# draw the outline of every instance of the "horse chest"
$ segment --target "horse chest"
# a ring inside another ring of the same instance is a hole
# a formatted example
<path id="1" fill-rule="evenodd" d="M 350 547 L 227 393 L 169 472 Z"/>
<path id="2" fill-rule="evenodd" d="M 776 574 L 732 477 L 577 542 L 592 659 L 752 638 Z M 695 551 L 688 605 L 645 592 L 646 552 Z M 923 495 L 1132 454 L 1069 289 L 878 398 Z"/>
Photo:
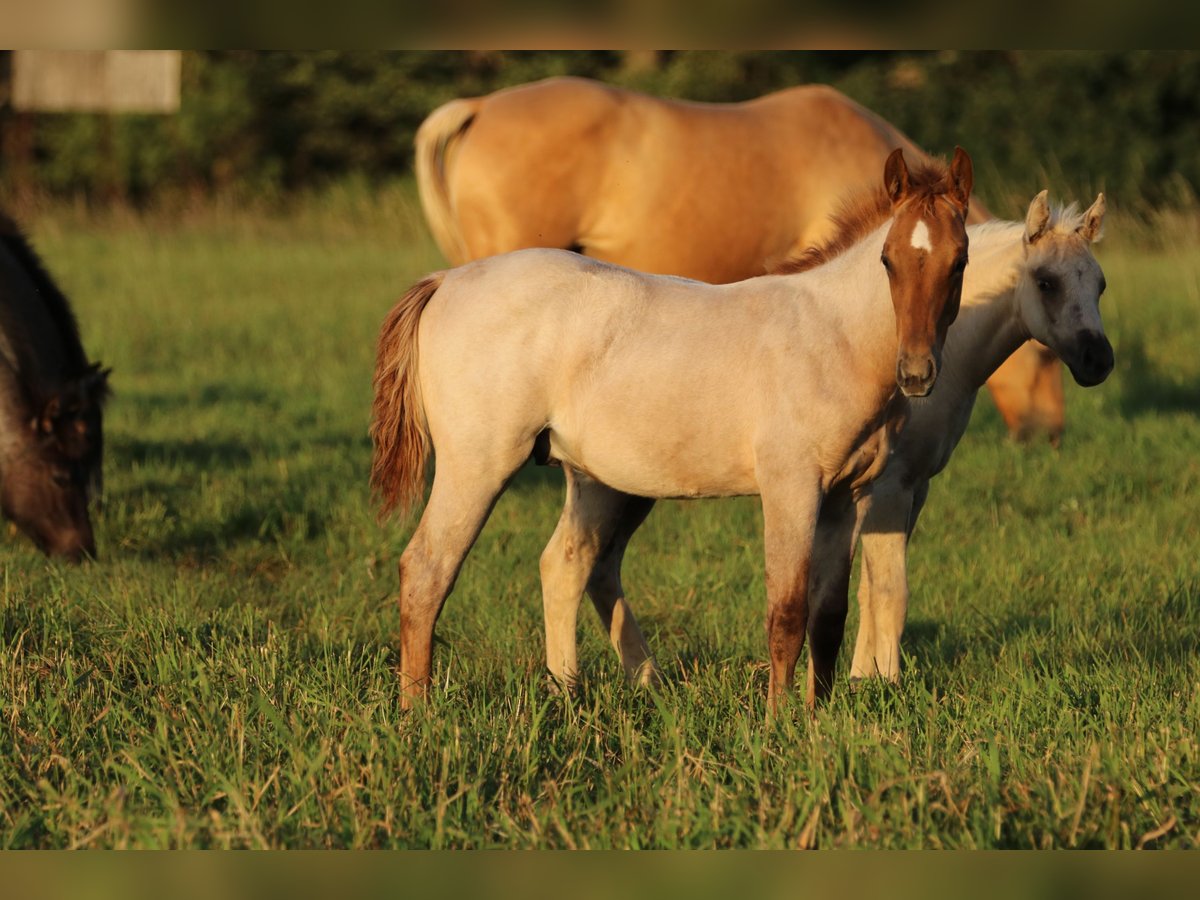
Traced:
<path id="1" fill-rule="evenodd" d="M 852 447 L 844 463 L 827 487 L 846 484 L 856 496 L 882 473 L 887 464 L 898 434 L 907 420 L 910 404 L 898 391 L 877 419 L 868 426 Z"/>

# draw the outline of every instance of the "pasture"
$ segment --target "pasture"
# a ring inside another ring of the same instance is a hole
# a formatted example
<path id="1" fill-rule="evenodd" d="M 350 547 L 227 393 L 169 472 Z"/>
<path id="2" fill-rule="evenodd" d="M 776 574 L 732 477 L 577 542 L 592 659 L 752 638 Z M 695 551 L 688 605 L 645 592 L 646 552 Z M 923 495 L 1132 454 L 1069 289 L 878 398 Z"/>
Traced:
<path id="1" fill-rule="evenodd" d="M 92 216 L 57 207 L 29 222 L 32 240 L 74 304 L 89 353 L 112 366 L 104 509 L 96 518 L 100 562 L 79 568 L 47 562 L 26 539 L 9 533 L 0 546 L 0 847 L 1197 847 L 1200 837 L 1200 251 L 1194 227 L 1183 236 L 1112 215 L 1097 253 L 1110 285 L 1101 305 L 1117 363 L 1108 383 L 1087 391 L 1068 384 L 1068 429 L 1061 449 L 1014 446 L 985 396 L 949 470 L 935 481 L 913 545 L 911 606 L 902 686 L 847 689 L 845 646 L 833 701 L 811 718 L 798 703 L 770 725 L 764 719 L 767 676 L 761 522 L 756 499 L 660 504 L 629 548 L 624 582 L 668 682 L 660 695 L 628 688 L 589 608 L 581 610 L 582 685 L 570 696 L 551 689 L 544 674 L 538 558 L 561 509 L 562 472 L 528 466 L 500 502 L 470 557 L 438 626 L 432 703 L 421 714 L 399 714 L 395 565 L 410 525 L 378 525 L 368 491 L 370 381 L 377 327 L 412 280 L 441 264 L 408 185 L 375 194 L 352 188 L 311 198 L 288 216 L 214 209 L 177 219 Z"/>

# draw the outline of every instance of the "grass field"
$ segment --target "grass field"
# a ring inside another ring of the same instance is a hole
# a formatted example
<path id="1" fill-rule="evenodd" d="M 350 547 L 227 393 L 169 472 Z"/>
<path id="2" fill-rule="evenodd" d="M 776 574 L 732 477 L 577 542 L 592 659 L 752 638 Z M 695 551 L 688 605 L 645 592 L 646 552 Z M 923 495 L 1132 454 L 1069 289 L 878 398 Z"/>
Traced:
<path id="1" fill-rule="evenodd" d="M 76 569 L 48 563 L 19 535 L 0 542 L 0 847 L 1197 847 L 1200 834 L 1200 250 L 1192 241 L 1123 242 L 1119 219 L 1098 251 L 1110 287 L 1102 306 L 1118 358 L 1115 374 L 1097 390 L 1069 388 L 1068 433 L 1062 450 L 1010 445 L 990 401 L 984 399 L 949 471 L 936 481 L 912 551 L 913 591 L 903 686 L 840 691 L 813 719 L 798 709 L 767 725 L 761 522 L 755 500 L 662 503 L 629 551 L 626 584 L 669 682 L 659 696 L 627 688 L 589 609 L 580 616 L 584 682 L 572 696 L 555 694 L 543 678 L 538 556 L 558 517 L 562 473 L 528 468 L 500 503 L 470 558 L 438 628 L 435 693 L 427 712 L 404 719 L 397 710 L 395 568 L 407 528 L 376 524 L 366 485 L 371 366 L 376 328 L 390 304 L 417 275 L 440 264 L 406 192 L 316 200 L 289 218 L 215 211 L 176 221 L 46 214 L 32 224 L 38 248 L 75 302 L 89 350 L 114 368 L 99 563 Z"/>

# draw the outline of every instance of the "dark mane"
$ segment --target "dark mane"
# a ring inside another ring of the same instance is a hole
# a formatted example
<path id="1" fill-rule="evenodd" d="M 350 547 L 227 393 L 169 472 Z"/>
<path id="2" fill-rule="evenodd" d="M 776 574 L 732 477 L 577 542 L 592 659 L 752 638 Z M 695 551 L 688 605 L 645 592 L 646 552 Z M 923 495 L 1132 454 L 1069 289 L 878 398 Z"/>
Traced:
<path id="1" fill-rule="evenodd" d="M 823 264 L 844 252 L 888 219 L 891 214 L 891 202 L 881 182 L 877 187 L 851 195 L 842 201 L 838 210 L 831 217 L 836 229 L 833 235 L 822 244 L 806 248 L 797 255 L 788 258 L 770 268 L 770 274 L 792 274 L 807 271 Z M 941 160 L 926 158 L 909 167 L 910 202 L 918 202 L 930 208 L 937 196 L 946 193 L 949 188 L 949 168 Z"/>
<path id="2" fill-rule="evenodd" d="M 80 339 L 77 322 L 67 299 L 48 273 L 17 224 L 6 214 L 0 210 L 0 246 L 11 254 L 29 278 L 58 334 L 69 377 L 81 375 L 87 368 L 89 364 Z M 14 351 L 23 358 L 32 348 L 25 347 L 23 341 L 15 341 Z M 6 331 L 11 331 L 8 316 L 4 315 L 0 319 Z"/>

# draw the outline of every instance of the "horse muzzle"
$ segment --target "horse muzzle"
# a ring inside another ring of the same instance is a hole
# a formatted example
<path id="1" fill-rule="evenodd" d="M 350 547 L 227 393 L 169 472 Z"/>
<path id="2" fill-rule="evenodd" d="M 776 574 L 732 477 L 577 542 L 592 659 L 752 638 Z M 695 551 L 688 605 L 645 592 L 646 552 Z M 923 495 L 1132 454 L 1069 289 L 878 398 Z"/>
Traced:
<path id="1" fill-rule="evenodd" d="M 935 358 L 929 354 L 904 354 L 897 360 L 896 381 L 902 393 L 907 397 L 923 397 L 929 394 L 937 378 L 938 368 Z"/>
<path id="2" fill-rule="evenodd" d="M 1107 337 L 1103 333 L 1089 331 L 1081 334 L 1071 358 L 1068 363 L 1073 377 L 1080 386 L 1089 387 L 1102 383 L 1112 371 L 1115 362 L 1113 349 Z"/>

